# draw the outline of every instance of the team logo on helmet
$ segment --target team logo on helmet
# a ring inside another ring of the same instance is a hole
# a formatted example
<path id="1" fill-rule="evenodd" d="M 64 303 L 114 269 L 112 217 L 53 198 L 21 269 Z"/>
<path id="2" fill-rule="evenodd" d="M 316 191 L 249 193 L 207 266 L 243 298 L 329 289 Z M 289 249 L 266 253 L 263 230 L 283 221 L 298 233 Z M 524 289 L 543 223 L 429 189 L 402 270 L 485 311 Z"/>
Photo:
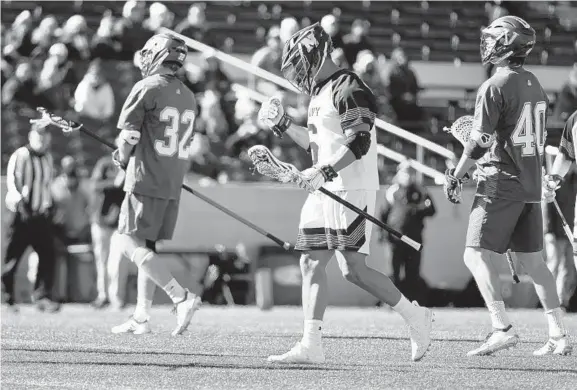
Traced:
<path id="1" fill-rule="evenodd" d="M 181 40 L 166 34 L 157 34 L 148 40 L 142 49 L 138 52 L 137 59 L 137 65 L 141 70 L 143 77 L 153 74 L 162 64 L 169 63 L 173 63 L 179 66 L 182 66 L 186 58 L 188 50 L 186 44 Z"/>
<path id="2" fill-rule="evenodd" d="M 316 23 L 297 32 L 286 42 L 283 51 L 281 70 L 285 78 L 303 93 L 311 94 L 314 84 L 314 79 L 324 61 L 330 54 L 332 50 L 332 44 L 330 36 L 326 33 L 318 23 Z"/>
<path id="3" fill-rule="evenodd" d="M 483 64 L 491 63 L 497 64 L 510 57 L 523 58 L 529 54 L 535 45 L 536 34 L 534 29 L 524 20 L 518 17 L 512 16 L 507 16 L 497 19 L 486 28 L 482 30 L 480 51 Z"/>

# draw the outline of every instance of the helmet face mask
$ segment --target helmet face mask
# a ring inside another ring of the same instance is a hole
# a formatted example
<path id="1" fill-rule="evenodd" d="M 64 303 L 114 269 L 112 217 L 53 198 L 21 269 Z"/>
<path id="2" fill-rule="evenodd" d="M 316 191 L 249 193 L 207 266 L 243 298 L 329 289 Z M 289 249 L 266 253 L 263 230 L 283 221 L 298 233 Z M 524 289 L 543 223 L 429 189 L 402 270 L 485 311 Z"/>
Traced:
<path id="1" fill-rule="evenodd" d="M 169 62 L 182 66 L 186 58 L 188 49 L 184 42 L 179 39 L 170 36 L 166 34 L 157 34 L 148 40 L 144 46 L 137 54 L 137 64 L 141 71 L 143 78 L 153 74 L 165 63 Z"/>
<path id="2" fill-rule="evenodd" d="M 296 32 L 285 44 L 283 51 L 281 70 L 285 78 L 299 90 L 303 93 L 311 95 L 314 84 L 314 79 L 325 60 L 332 50 L 332 43 L 330 38 L 318 23 Z"/>
<path id="3" fill-rule="evenodd" d="M 520 18 L 512 16 L 506 16 L 496 20 L 489 26 L 482 30 L 480 48 L 481 60 L 484 65 L 488 63 L 498 64 L 510 57 L 523 58 L 527 56 L 531 51 L 535 43 L 535 30 L 526 22 Z"/>

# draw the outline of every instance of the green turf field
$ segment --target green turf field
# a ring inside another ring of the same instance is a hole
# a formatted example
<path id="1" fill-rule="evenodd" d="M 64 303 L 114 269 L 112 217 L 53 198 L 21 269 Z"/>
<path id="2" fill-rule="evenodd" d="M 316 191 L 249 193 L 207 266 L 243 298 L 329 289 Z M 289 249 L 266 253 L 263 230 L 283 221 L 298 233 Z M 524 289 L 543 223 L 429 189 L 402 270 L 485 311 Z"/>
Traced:
<path id="1" fill-rule="evenodd" d="M 410 347 L 405 327 L 399 316 L 384 309 L 330 308 L 326 316 L 324 344 L 328 363 L 321 366 L 283 366 L 266 364 L 268 354 L 287 351 L 300 337 L 302 315 L 298 307 L 283 307 L 265 313 L 253 307 L 244 308 L 204 307 L 197 314 L 189 331 L 180 337 L 174 338 L 169 335 L 175 320 L 167 307 L 155 307 L 153 311 L 153 334 L 144 336 L 117 336 L 109 333 L 109 328 L 123 321 L 130 312 L 95 311 L 86 306 L 66 305 L 60 314 L 41 314 L 32 307 L 23 307 L 20 314 L 15 315 L 2 308 L 2 354 L 1 359 L 2 389 L 64 388 L 81 389 L 365 389 L 404 388 L 426 389 L 443 388 L 577 389 L 577 354 L 569 357 L 550 356 L 541 358 L 532 357 L 531 352 L 545 341 L 547 323 L 539 310 L 512 311 L 511 315 L 522 341 L 518 348 L 499 353 L 493 357 L 467 358 L 466 352 L 478 345 L 491 325 L 483 310 L 435 309 L 434 343 L 422 362 L 410 362 Z M 567 324 L 572 334 L 577 334 L 577 315 L 567 315 Z"/>

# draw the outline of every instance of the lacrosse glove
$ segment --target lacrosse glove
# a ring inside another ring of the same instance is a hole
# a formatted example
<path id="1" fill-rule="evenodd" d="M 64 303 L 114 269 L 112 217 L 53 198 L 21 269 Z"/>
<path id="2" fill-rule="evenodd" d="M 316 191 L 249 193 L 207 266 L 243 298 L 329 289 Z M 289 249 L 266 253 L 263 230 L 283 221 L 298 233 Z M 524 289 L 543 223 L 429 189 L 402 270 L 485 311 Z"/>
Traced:
<path id="1" fill-rule="evenodd" d="M 271 97 L 270 99 L 262 104 L 258 114 L 258 117 L 260 121 L 270 128 L 277 137 L 282 138 L 282 134 L 289 128 L 292 123 L 292 118 L 287 115 L 278 97 Z"/>
<path id="2" fill-rule="evenodd" d="M 118 167 L 124 171 L 127 168 L 128 162 L 122 161 L 120 157 L 120 154 L 118 149 L 115 149 L 112 154 L 112 158 L 114 165 Z"/>
<path id="3" fill-rule="evenodd" d="M 327 182 L 331 181 L 338 176 L 338 173 L 334 170 L 332 166 L 328 165 L 322 166 L 314 166 L 305 170 L 301 172 L 301 180 L 302 181 L 298 182 L 299 187 L 305 189 L 311 193 L 315 192 L 320 188 Z"/>
<path id="4" fill-rule="evenodd" d="M 469 175 L 468 173 L 461 179 L 456 178 L 454 175 L 455 168 L 451 168 L 446 170 L 445 174 L 444 193 L 447 199 L 451 202 L 455 204 L 461 203 L 462 197 L 462 185 L 469 180 Z"/>
<path id="5" fill-rule="evenodd" d="M 543 175 L 543 185 L 542 198 L 546 203 L 550 203 L 554 200 L 556 195 L 556 191 L 560 186 L 561 180 L 562 182 L 562 177 L 558 175 Z"/>

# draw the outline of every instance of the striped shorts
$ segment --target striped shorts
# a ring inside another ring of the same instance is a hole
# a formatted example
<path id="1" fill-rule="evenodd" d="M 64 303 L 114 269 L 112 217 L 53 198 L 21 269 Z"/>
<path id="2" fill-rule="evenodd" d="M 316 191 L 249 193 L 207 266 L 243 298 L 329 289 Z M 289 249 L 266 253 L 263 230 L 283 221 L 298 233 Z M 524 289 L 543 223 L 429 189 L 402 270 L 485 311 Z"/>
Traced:
<path id="1" fill-rule="evenodd" d="M 303 206 L 300 217 L 299 230 L 295 249 L 301 251 L 328 250 L 351 251 L 369 255 L 372 224 L 353 211 L 319 192 L 309 194 Z M 334 191 L 335 194 L 370 214 L 374 215 L 376 200 L 376 191 L 357 190 L 349 191 Z"/>

